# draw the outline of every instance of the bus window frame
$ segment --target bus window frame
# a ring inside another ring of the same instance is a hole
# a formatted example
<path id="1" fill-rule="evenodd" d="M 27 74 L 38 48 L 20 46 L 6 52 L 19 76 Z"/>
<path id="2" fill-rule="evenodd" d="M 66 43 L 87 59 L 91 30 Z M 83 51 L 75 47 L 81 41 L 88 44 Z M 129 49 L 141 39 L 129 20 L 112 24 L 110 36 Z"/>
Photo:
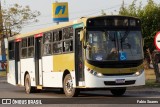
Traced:
<path id="1" fill-rule="evenodd" d="M 26 38 L 22 38 L 21 44 L 21 48 L 20 57 L 22 59 L 24 59 L 28 58 L 28 42 L 28 37 L 24 37 Z M 22 55 L 22 50 L 25 49 L 27 50 L 26 52 L 26 56 L 24 58 Z M 27 40 L 26 44 L 27 46 L 25 47 L 23 47 L 23 40 L 26 39 Z"/>
<path id="2" fill-rule="evenodd" d="M 68 26 L 60 29 L 53 30 L 52 32 L 53 36 L 52 34 L 53 38 L 52 37 L 53 42 L 52 40 L 52 53 L 53 55 L 64 54 L 73 53 L 74 49 L 74 43 L 73 39 L 74 35 L 73 32 L 74 34 L 74 30 L 72 26 Z M 72 51 L 66 51 L 64 50 L 65 46 L 64 48 L 64 42 L 66 42 L 67 41 L 72 41 Z M 62 48 L 61 51 L 56 53 L 53 51 L 54 49 L 53 50 L 54 46 L 53 45 L 56 44 L 57 44 L 60 43 L 62 47 L 60 48 Z M 68 31 L 68 35 L 72 35 L 71 34 L 73 35 L 68 37 L 71 37 L 66 39 L 65 37 L 64 39 L 64 29 L 72 29 L 70 30 Z M 58 35 L 58 40 L 56 40 L 54 39 L 55 35 L 55 32 L 58 32 L 59 37 Z M 63 39 L 60 39 L 60 35 L 59 35 L 61 30 L 62 34 L 61 32 L 62 36 L 61 38 Z M 71 31 L 72 30 L 72 33 Z"/>
<path id="3" fill-rule="evenodd" d="M 34 42 L 34 36 L 30 36 L 26 39 L 28 39 L 27 42 L 27 58 L 33 58 L 34 56 L 34 48 L 35 40 Z M 30 57 L 29 54 L 29 49 L 32 48 L 33 48 L 33 53 Z M 32 42 L 34 43 L 29 46 L 29 39 L 32 38 L 33 40 Z"/>
<path id="4" fill-rule="evenodd" d="M 52 47 L 53 35 L 52 31 L 48 31 L 48 32 L 44 32 L 43 34 L 42 41 L 43 41 L 42 46 L 42 55 L 44 56 L 48 56 L 52 55 Z M 50 53 L 46 53 L 45 55 L 45 46 L 48 46 L 46 45 L 50 45 Z M 46 42 L 45 44 L 46 40 L 45 42 L 45 37 L 48 36 L 48 35 L 50 32 L 50 39 L 47 44 Z"/>
<path id="5" fill-rule="evenodd" d="M 9 45 L 11 42 L 12 43 L 14 44 L 10 44 L 13 45 L 13 49 L 11 51 L 10 49 L 10 45 L 9 46 L 8 44 L 8 50 L 9 54 L 8 57 L 9 55 L 9 60 L 15 60 L 15 42 L 14 41 L 10 41 L 9 40 Z M 13 52 L 12 58 L 10 58 L 10 54 L 11 56 L 10 52 Z"/>

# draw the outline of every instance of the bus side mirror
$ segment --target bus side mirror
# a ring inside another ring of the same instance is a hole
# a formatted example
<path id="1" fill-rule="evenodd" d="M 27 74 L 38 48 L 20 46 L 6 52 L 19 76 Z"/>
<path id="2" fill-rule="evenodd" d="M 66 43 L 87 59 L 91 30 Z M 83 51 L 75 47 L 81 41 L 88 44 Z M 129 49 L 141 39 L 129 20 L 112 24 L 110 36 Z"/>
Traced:
<path id="1" fill-rule="evenodd" d="M 81 42 L 84 38 L 84 31 L 82 29 L 80 32 L 80 40 Z"/>

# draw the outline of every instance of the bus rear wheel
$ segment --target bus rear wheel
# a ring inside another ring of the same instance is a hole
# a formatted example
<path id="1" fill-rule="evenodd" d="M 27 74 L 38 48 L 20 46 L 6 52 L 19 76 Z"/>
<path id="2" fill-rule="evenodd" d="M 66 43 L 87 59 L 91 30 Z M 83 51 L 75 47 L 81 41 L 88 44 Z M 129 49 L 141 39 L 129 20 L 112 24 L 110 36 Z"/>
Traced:
<path id="1" fill-rule="evenodd" d="M 31 87 L 31 82 L 29 74 L 26 74 L 25 79 L 25 90 L 27 94 L 35 92 L 36 88 L 35 90 L 35 87 Z"/>
<path id="2" fill-rule="evenodd" d="M 125 93 L 126 89 L 127 88 L 114 88 L 110 90 L 113 95 L 116 96 L 121 96 Z"/>
<path id="3" fill-rule="evenodd" d="M 67 74 L 64 79 L 63 83 L 63 87 L 65 95 L 68 97 L 74 97 L 78 96 L 79 92 L 79 90 L 78 89 L 73 87 L 73 83 L 72 78 L 70 74 Z"/>

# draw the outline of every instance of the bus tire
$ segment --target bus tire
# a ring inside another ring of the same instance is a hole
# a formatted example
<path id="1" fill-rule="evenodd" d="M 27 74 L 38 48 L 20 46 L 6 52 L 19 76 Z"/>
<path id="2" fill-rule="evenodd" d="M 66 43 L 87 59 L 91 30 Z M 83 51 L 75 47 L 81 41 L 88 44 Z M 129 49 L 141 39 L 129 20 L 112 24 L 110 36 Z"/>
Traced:
<path id="1" fill-rule="evenodd" d="M 26 74 L 25 79 L 25 90 L 27 94 L 35 92 L 36 89 L 34 89 L 36 88 L 31 86 L 31 82 L 29 74 Z"/>
<path id="2" fill-rule="evenodd" d="M 116 96 L 121 96 L 125 93 L 126 89 L 127 88 L 114 88 L 110 90 L 113 95 Z"/>
<path id="3" fill-rule="evenodd" d="M 64 79 L 63 83 L 63 87 L 65 95 L 68 97 L 74 97 L 78 96 L 79 92 L 79 89 L 73 87 L 73 83 L 72 78 L 70 74 L 67 74 Z"/>
<path id="4" fill-rule="evenodd" d="M 59 91 L 60 94 L 64 94 L 64 89 L 62 88 L 60 88 Z"/>

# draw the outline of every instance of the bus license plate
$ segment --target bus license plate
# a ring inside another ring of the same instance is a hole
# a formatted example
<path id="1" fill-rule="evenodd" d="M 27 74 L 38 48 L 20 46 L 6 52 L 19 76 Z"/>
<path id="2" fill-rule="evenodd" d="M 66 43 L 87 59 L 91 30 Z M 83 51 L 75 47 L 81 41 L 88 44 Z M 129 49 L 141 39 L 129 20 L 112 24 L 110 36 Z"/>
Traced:
<path id="1" fill-rule="evenodd" d="M 114 82 L 119 83 L 125 83 L 125 79 L 116 79 L 116 81 Z"/>

